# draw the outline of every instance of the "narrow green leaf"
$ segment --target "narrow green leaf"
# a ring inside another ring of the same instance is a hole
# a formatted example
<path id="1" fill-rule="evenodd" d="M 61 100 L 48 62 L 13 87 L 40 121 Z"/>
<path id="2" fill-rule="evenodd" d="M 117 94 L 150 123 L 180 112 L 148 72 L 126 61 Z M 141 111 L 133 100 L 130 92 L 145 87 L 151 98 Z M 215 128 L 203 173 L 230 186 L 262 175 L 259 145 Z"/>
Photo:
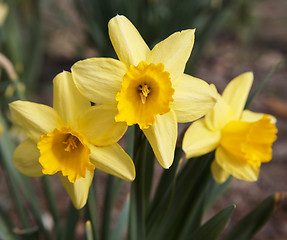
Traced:
<path id="1" fill-rule="evenodd" d="M 211 178 L 210 171 L 210 166 L 212 155 L 209 154 L 198 158 L 188 160 L 179 173 L 176 182 L 175 190 L 174 191 L 172 201 L 169 208 L 164 210 L 164 212 L 157 215 L 161 216 L 160 221 L 155 222 L 150 226 L 154 226 L 149 230 L 148 239 L 164 239 L 168 240 L 176 239 L 181 231 L 191 231 L 200 224 L 201 219 L 200 215 L 195 223 L 193 217 L 196 212 L 196 207 L 200 205 L 199 203 L 204 195 L 206 189 Z"/>
<path id="2" fill-rule="evenodd" d="M 223 240 L 247 240 L 252 238 L 253 236 L 267 221 L 269 219 L 276 208 L 281 195 L 280 194 L 279 192 L 268 197 L 263 201 L 255 208 L 251 211 L 236 224 L 223 238 Z"/>
<path id="3" fill-rule="evenodd" d="M 231 181 L 232 177 L 229 177 L 224 183 L 220 184 L 218 183 L 212 178 L 205 194 L 204 205 L 204 212 L 207 212 L 212 206 L 215 202 L 223 193 L 227 188 L 229 185 Z"/>
<path id="4" fill-rule="evenodd" d="M 263 80 L 257 87 L 249 96 L 246 102 L 245 107 L 246 108 L 248 108 L 251 103 L 254 99 L 257 94 L 261 91 L 264 86 L 270 79 L 273 75 L 274 73 L 278 68 L 281 63 L 282 62 L 278 62 L 269 72 L 265 78 Z"/>
<path id="5" fill-rule="evenodd" d="M 185 238 L 182 239 L 185 240 L 190 240 L 188 239 L 197 240 L 216 240 L 217 238 L 223 230 L 235 207 L 235 205 L 231 205 L 222 210 L 215 215 L 199 228 L 190 235 Z"/>
<path id="6" fill-rule="evenodd" d="M 41 178 L 44 191 L 44 193 L 46 197 L 48 204 L 48 206 L 53 217 L 54 222 L 55 226 L 59 226 L 59 215 L 55 200 L 54 195 L 52 191 L 51 186 L 49 181 L 48 176 L 44 176 Z"/>

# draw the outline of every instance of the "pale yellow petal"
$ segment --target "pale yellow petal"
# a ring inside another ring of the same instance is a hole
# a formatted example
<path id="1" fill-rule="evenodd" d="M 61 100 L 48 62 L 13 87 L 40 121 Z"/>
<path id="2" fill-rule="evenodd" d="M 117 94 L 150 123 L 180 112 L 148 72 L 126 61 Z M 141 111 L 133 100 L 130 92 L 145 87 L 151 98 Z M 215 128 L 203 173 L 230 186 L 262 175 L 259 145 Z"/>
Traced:
<path id="1" fill-rule="evenodd" d="M 87 171 L 86 174 L 85 178 L 81 178 L 76 180 L 75 183 L 71 183 L 68 179 L 69 178 L 65 177 L 60 173 L 58 173 L 58 177 L 59 176 L 64 187 L 71 199 L 75 208 L 77 209 L 81 209 L 86 204 L 88 196 L 90 186 L 94 175 L 94 171 Z"/>
<path id="2" fill-rule="evenodd" d="M 175 92 L 173 96 L 174 101 L 170 107 L 175 111 L 177 118 L 177 122 L 190 122 L 198 119 L 210 111 L 211 111 L 215 104 L 218 95 L 214 88 L 208 84 L 204 81 L 194 77 L 184 74 L 178 83 L 174 86 Z"/>
<path id="3" fill-rule="evenodd" d="M 95 103 L 103 104 L 106 103 L 114 103 L 116 102 L 115 98 L 117 93 L 121 88 L 121 84 L 123 80 L 123 77 L 127 70 L 125 64 L 117 60 L 109 58 L 92 58 L 76 62 L 72 67 L 72 74 L 76 85 L 79 89 L 81 93 L 91 101 Z"/>
<path id="4" fill-rule="evenodd" d="M 116 176 L 125 180 L 130 181 L 134 180 L 135 176 L 135 168 L 134 164 L 132 160 L 126 152 L 122 149 L 120 145 L 116 143 L 112 145 L 103 147 L 97 147 L 90 144 L 89 148 L 90 148 L 91 152 L 90 157 L 92 163 L 94 164 L 96 168 L 105 172 Z"/>
<path id="5" fill-rule="evenodd" d="M 217 183 L 223 183 L 227 180 L 230 175 L 228 172 L 227 172 L 217 164 L 218 163 L 214 160 L 211 165 L 211 170 L 213 177 Z"/>
<path id="6" fill-rule="evenodd" d="M 145 61 L 147 54 L 151 51 L 133 24 L 124 16 L 117 15 L 109 21 L 108 25 L 109 31 L 109 35 L 114 48 L 120 61 L 126 64 L 127 68 L 131 65 L 137 66 L 140 61 Z"/>
<path id="7" fill-rule="evenodd" d="M 53 97 L 54 95 L 53 102 L 53 106 L 60 116 L 62 120 L 63 125 L 72 127 L 77 129 L 77 121 L 80 114 L 91 106 L 90 101 L 81 94 L 74 83 L 71 73 L 64 71 L 56 76 L 53 81 L 53 86 L 54 90 Z"/>
<path id="8" fill-rule="evenodd" d="M 99 105 L 91 107 L 88 111 L 81 116 L 79 120 L 79 127 L 81 131 L 89 141 L 91 143 L 97 146 L 105 146 L 113 144 L 120 140 L 121 137 L 123 136 L 127 129 L 127 124 L 124 122 L 115 122 L 115 116 L 118 112 L 117 107 L 114 103 L 114 105 Z"/>
<path id="9" fill-rule="evenodd" d="M 52 108 L 48 106 L 31 102 L 25 101 L 16 101 L 9 104 L 12 115 L 12 117 L 15 121 L 18 124 L 23 128 L 26 133 L 28 137 L 36 143 L 39 142 L 41 135 L 52 131 L 56 128 L 60 128 L 62 124 L 59 116 L 57 112 Z"/>
<path id="10" fill-rule="evenodd" d="M 174 157 L 174 153 L 176 144 L 177 136 L 177 122 L 175 113 L 171 109 L 171 111 L 163 115 L 157 115 L 155 123 L 147 129 L 144 129 L 143 131 L 149 142 L 154 152 L 157 159 L 163 168 L 168 168 L 172 165 Z"/>
<path id="11" fill-rule="evenodd" d="M 169 72 L 171 77 L 172 82 L 176 82 L 180 76 L 181 77 L 184 72 L 185 67 L 186 63 L 190 56 L 193 47 L 194 41 L 194 36 L 195 30 L 191 28 L 190 30 L 186 30 L 179 32 L 174 33 L 164 40 L 159 43 L 153 48 L 148 57 L 147 60 L 148 63 L 155 63 L 153 64 L 163 63 L 165 67 L 164 70 Z"/>
<path id="12" fill-rule="evenodd" d="M 244 110 L 243 112 L 240 120 L 246 122 L 254 122 L 259 120 L 263 118 L 262 117 L 266 114 L 262 113 L 259 113 L 253 112 L 249 110 Z M 271 123 L 275 124 L 277 120 L 276 119 L 274 116 L 268 114 L 268 116 L 271 120 Z"/>
<path id="13" fill-rule="evenodd" d="M 230 115 L 232 120 L 239 120 L 240 117 L 245 106 L 248 95 L 252 85 L 253 79 L 253 74 L 252 72 L 248 72 L 240 75 L 235 78 L 228 84 L 223 93 L 222 96 L 224 100 L 230 107 Z"/>
<path id="14" fill-rule="evenodd" d="M 16 149 L 13 156 L 13 161 L 15 165 L 19 170 L 21 172 L 25 175 L 32 177 L 39 177 L 43 175 L 42 171 L 42 167 L 40 163 L 39 164 L 39 159 L 40 153 L 35 143 L 29 139 L 27 139 L 21 143 Z"/>
<path id="15" fill-rule="evenodd" d="M 243 163 L 239 161 L 231 154 L 219 146 L 216 151 L 215 156 L 215 161 L 216 159 L 218 165 L 224 169 L 227 172 L 236 178 L 247 181 L 255 181 L 258 179 L 259 171 L 259 167 L 255 165 L 257 164 L 250 165 L 252 164 Z"/>
<path id="16" fill-rule="evenodd" d="M 211 111 L 206 114 L 205 119 L 206 126 L 211 130 L 213 130 L 213 131 L 222 129 L 229 121 L 229 113 L 230 109 L 227 103 L 222 99 L 220 95 L 218 95 L 217 101 L 214 107 Z"/>
<path id="17" fill-rule="evenodd" d="M 221 136 L 220 131 L 212 131 L 208 129 L 203 119 L 201 119 L 191 124 L 191 125 L 187 130 L 184 136 L 183 140 L 182 147 L 186 155 L 186 158 L 188 158 L 200 156 L 212 151 L 213 150 L 219 145 L 220 138 Z"/>

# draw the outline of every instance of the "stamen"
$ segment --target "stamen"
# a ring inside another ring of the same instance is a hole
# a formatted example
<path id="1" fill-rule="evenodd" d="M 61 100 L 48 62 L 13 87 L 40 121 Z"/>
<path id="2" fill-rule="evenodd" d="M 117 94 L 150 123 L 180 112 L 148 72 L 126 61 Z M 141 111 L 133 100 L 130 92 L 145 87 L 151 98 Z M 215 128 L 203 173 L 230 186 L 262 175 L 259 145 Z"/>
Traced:
<path id="1" fill-rule="evenodd" d="M 77 137 L 70 134 L 68 135 L 70 136 L 68 136 L 66 141 L 63 142 L 63 144 L 67 145 L 65 149 L 64 150 L 68 152 L 69 152 L 75 149 L 76 147 L 77 149 L 77 144 L 79 141 Z"/>
<path id="2" fill-rule="evenodd" d="M 150 92 L 150 87 L 146 84 L 142 85 L 141 83 L 138 88 L 138 91 L 140 95 L 142 103 L 144 104 L 146 103 L 146 99 L 148 95 Z"/>

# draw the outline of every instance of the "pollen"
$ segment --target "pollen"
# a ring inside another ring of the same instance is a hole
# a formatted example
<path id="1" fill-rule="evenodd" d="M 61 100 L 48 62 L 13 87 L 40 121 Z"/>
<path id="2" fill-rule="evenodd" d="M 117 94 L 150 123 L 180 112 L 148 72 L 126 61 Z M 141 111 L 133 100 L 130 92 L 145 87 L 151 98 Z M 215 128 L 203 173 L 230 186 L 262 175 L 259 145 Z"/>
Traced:
<path id="1" fill-rule="evenodd" d="M 66 145 L 66 148 L 63 150 L 70 152 L 75 149 L 77 148 L 77 144 L 79 143 L 79 139 L 77 137 L 70 134 L 68 134 L 67 139 L 67 140 L 62 143 Z"/>
<path id="2" fill-rule="evenodd" d="M 138 91 L 140 95 L 142 103 L 145 104 L 146 102 L 146 100 L 150 92 L 150 87 L 146 84 L 140 84 L 138 88 Z"/>
<path id="3" fill-rule="evenodd" d="M 91 163 L 89 158 L 90 150 L 88 146 L 88 142 L 85 138 L 81 133 L 74 130 L 69 127 L 64 127 L 61 129 L 55 129 L 51 132 L 46 135 L 41 135 L 40 141 L 37 145 L 40 152 L 40 156 L 39 161 L 42 166 L 42 170 L 43 174 L 47 174 L 52 175 L 59 172 L 62 172 L 63 176 L 66 176 L 70 182 L 74 183 L 77 179 L 84 178 L 87 170 L 93 171 L 96 167 Z"/>
<path id="4" fill-rule="evenodd" d="M 131 65 L 123 78 L 122 86 L 116 97 L 118 112 L 115 118 L 115 121 L 120 122 L 125 122 L 129 125 L 138 124 L 141 129 L 145 129 L 154 124 L 157 115 L 161 115 L 170 111 L 170 105 L 173 101 L 174 90 L 171 81 L 169 72 L 164 71 L 164 65 L 160 63 L 156 65 L 152 63 L 148 64 L 142 60 L 137 66 Z"/>
<path id="5" fill-rule="evenodd" d="M 241 163 L 246 164 L 255 165 L 259 167 L 262 162 L 267 162 L 271 160 L 272 156 L 272 145 L 276 138 L 277 129 L 268 116 L 264 115 L 261 119 L 255 122 L 232 121 L 225 126 L 222 131 L 222 135 L 220 145 L 227 151 L 233 154 Z"/>

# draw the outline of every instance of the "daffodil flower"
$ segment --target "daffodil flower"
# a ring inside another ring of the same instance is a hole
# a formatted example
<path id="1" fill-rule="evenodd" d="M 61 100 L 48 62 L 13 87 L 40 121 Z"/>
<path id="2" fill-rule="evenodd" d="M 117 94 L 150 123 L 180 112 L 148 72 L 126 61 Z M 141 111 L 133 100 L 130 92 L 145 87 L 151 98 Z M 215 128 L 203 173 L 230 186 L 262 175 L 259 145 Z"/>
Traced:
<path id="1" fill-rule="evenodd" d="M 272 157 L 272 144 L 276 139 L 277 128 L 274 124 L 276 120 L 273 116 L 265 114 L 252 112 L 244 109 L 245 104 L 253 81 L 253 73 L 247 72 L 237 77 L 230 82 L 224 91 L 221 98 L 220 95 L 214 109 L 203 118 L 193 123 L 186 132 L 183 141 L 183 148 L 187 158 L 196 157 L 208 153 L 215 149 L 215 159 L 210 167 L 214 178 L 217 182 L 222 183 L 231 175 L 239 179 L 250 181 L 257 181 L 261 163 L 270 161 Z"/>
<path id="2" fill-rule="evenodd" d="M 102 105 L 111 107 L 111 114 L 118 123 L 124 123 L 128 126 L 138 124 L 148 139 L 159 162 L 165 168 L 169 168 L 173 161 L 177 135 L 177 122 L 190 122 L 203 116 L 214 106 L 217 94 L 207 83 L 184 73 L 186 63 L 191 53 L 194 41 L 194 30 L 187 30 L 175 33 L 156 45 L 150 50 L 138 31 L 125 16 L 116 16 L 110 20 L 108 25 L 110 38 L 119 60 L 108 58 L 92 58 L 77 62 L 72 67 L 73 78 L 80 91 L 91 101 Z"/>
<path id="3" fill-rule="evenodd" d="M 109 114 L 112 110 L 110 106 L 106 105 L 92 107 L 89 101 L 80 94 L 73 81 L 71 73 L 64 72 L 57 75 L 54 80 L 54 89 L 53 108 L 45 105 L 24 101 L 15 101 L 10 104 L 13 119 L 25 130 L 28 138 L 16 148 L 13 159 L 15 164 L 22 173 L 29 176 L 36 177 L 46 174 L 50 175 L 58 173 L 64 187 L 71 198 L 74 205 L 78 210 L 86 204 L 89 188 L 96 168 L 129 181 L 132 181 L 135 177 L 135 170 L 133 162 L 125 152 L 116 142 L 121 138 L 124 133 L 123 128 L 119 126 Z"/>

